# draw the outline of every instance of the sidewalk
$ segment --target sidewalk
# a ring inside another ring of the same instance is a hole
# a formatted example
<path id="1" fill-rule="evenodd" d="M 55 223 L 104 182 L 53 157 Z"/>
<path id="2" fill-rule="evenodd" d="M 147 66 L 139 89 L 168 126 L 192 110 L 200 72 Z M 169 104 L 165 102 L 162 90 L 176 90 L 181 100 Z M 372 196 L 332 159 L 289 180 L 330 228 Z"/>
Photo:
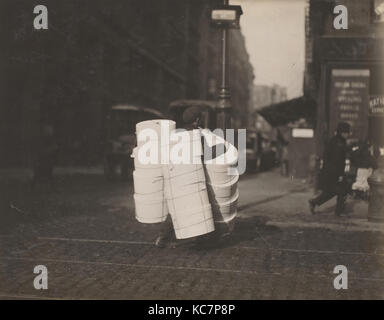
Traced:
<path id="1" fill-rule="evenodd" d="M 307 200 L 312 191 L 301 182 L 282 178 L 275 172 L 244 176 L 240 182 L 240 193 L 239 214 L 231 240 L 223 246 L 210 249 L 187 247 L 158 249 L 153 244 L 160 226 L 140 224 L 134 218 L 133 185 L 121 182 L 108 182 L 99 172 L 58 175 L 60 193 L 49 192 L 31 193 L 24 184 L 17 182 L 9 183 L 9 197 L 23 212 L 12 210 L 7 215 L 1 212 L 0 219 L 0 299 L 18 298 L 25 299 L 242 299 L 384 299 L 384 235 L 378 231 L 380 227 L 364 221 L 365 211 L 356 209 L 367 205 L 363 203 L 355 203 L 351 217 L 341 218 L 334 217 L 331 204 L 314 217 L 308 213 Z M 49 290 L 35 290 L 33 286 L 33 267 L 41 264 L 46 265 L 49 273 Z M 344 265 L 348 268 L 349 290 L 335 290 L 333 285 L 335 265 Z M 6 224 L 6 217 L 12 217 L 11 223 Z"/>
<path id="2" fill-rule="evenodd" d="M 338 217 L 333 214 L 336 203 L 336 198 L 316 209 L 317 215 L 311 215 L 309 210 L 308 199 L 314 196 L 314 189 L 303 180 L 281 177 L 277 169 L 257 174 L 248 174 L 241 177 L 239 184 L 240 194 L 238 206 L 238 218 L 258 216 L 265 218 L 270 225 L 306 228 L 325 228 L 333 230 L 354 231 L 371 231 L 384 232 L 384 224 L 369 222 L 367 218 L 369 204 L 365 201 L 352 199 L 349 195 L 347 202 L 347 217 Z M 61 167 L 54 169 L 59 181 L 67 181 L 72 177 L 90 177 L 90 182 L 99 177 L 99 183 L 103 183 L 103 172 L 101 167 Z M 12 169 L 0 170 L 0 177 L 20 182 L 27 183 L 32 176 L 31 169 Z M 128 195 L 129 199 L 118 197 L 103 197 L 102 204 L 118 207 L 122 205 L 134 207 L 132 195 Z M 116 185 L 104 181 L 105 186 L 116 187 Z"/>
<path id="3" fill-rule="evenodd" d="M 314 190 L 307 183 L 297 179 L 284 178 L 280 176 L 277 170 L 246 176 L 240 181 L 240 191 L 241 189 L 239 207 L 240 217 L 258 216 L 262 216 L 268 221 L 267 224 L 282 227 L 317 228 L 323 228 L 338 231 L 371 231 L 384 233 L 384 224 L 372 222 L 369 222 L 367 218 L 368 212 L 368 202 L 354 199 L 349 196 L 347 200 L 347 216 L 338 217 L 334 215 L 334 211 L 336 204 L 336 197 L 322 206 L 316 208 L 316 214 L 312 215 L 309 209 L 308 200 L 314 196 Z"/>

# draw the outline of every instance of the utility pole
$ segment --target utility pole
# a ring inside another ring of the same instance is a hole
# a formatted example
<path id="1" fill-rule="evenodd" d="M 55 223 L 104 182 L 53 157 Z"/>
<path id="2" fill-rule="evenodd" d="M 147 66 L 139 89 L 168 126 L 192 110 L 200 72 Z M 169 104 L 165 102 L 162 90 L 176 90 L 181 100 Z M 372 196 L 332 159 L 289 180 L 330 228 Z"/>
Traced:
<path id="1" fill-rule="evenodd" d="M 223 129 L 224 133 L 226 129 L 231 127 L 231 114 L 232 110 L 231 101 L 231 97 L 229 85 L 229 29 L 225 27 L 222 30 L 222 34 L 221 43 L 222 47 L 221 64 L 221 79 L 219 91 L 218 102 L 218 106 L 216 122 L 217 128 Z M 224 0 L 224 6 L 229 6 L 229 0 Z"/>
<path id="2" fill-rule="evenodd" d="M 231 101 L 231 97 L 229 85 L 229 28 L 239 28 L 239 22 L 242 11 L 241 6 L 233 6 L 229 5 L 229 0 L 223 0 L 223 5 L 213 9 L 211 13 L 211 21 L 214 26 L 222 29 L 221 45 L 222 49 L 221 56 L 221 78 L 218 99 L 218 108 L 216 112 L 216 127 L 224 130 L 231 127 L 231 114 L 232 110 Z"/>

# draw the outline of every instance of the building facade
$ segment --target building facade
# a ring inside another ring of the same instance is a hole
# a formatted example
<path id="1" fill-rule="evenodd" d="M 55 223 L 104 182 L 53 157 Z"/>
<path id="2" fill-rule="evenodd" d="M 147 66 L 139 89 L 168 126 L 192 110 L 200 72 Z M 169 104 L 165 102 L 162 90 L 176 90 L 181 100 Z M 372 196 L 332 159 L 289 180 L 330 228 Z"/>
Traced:
<path id="1" fill-rule="evenodd" d="M 384 32 L 383 15 L 379 9 L 383 7 L 384 0 L 347 0 L 343 1 L 329 0 L 310 0 L 306 20 L 306 68 L 304 86 L 305 95 L 317 100 L 317 120 L 315 133 L 318 158 L 322 156 L 325 140 L 333 134 L 339 121 L 347 121 L 352 127 L 352 135 L 349 143 L 355 143 L 368 140 L 373 143 L 383 146 L 384 142 L 380 136 L 384 136 L 383 108 L 377 108 L 376 115 L 371 114 L 376 111 L 371 107 L 384 96 Z M 334 8 L 340 4 L 345 6 L 348 10 L 348 28 L 339 30 L 334 27 L 334 20 L 337 15 L 333 13 Z"/>
<path id="2" fill-rule="evenodd" d="M 0 62 L 0 145 L 1 151 L 0 166 L 31 164 L 34 151 L 34 142 L 38 138 L 41 121 L 48 121 L 54 123 L 61 151 L 61 160 L 63 164 L 72 162 L 76 153 L 84 163 L 93 163 L 99 160 L 102 152 L 100 145 L 104 132 L 104 121 L 107 110 L 114 104 L 129 104 L 157 109 L 166 114 L 170 102 L 177 99 L 216 99 L 220 58 L 220 31 L 210 27 L 209 18 L 210 6 L 221 1 L 195 0 L 119 0 L 111 2 L 104 0 L 91 0 L 45 1 L 49 16 L 49 30 L 33 30 L 33 3 L 25 0 L 16 1 L 6 0 L 0 3 L 1 26 L 0 35 L 4 48 Z M 249 95 L 248 88 L 253 74 L 245 48 L 244 40 L 239 30 L 234 30 L 232 37 L 231 51 L 232 59 L 231 68 L 234 114 L 240 114 L 243 122 L 245 117 L 240 111 L 248 105 Z"/>

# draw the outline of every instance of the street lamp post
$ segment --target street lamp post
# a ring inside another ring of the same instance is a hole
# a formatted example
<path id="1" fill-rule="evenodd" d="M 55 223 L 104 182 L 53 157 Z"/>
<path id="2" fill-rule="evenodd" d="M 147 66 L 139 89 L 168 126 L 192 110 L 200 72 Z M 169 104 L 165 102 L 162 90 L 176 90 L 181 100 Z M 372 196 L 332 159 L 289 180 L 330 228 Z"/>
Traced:
<path id="1" fill-rule="evenodd" d="M 216 115 L 216 127 L 224 130 L 231 127 L 231 97 L 229 85 L 229 74 L 228 70 L 229 54 L 229 28 L 239 28 L 239 22 L 242 11 L 241 6 L 229 6 L 229 0 L 224 0 L 223 6 L 213 8 L 211 12 L 211 21 L 213 26 L 218 27 L 222 29 L 222 35 L 221 42 L 222 46 L 221 65 L 221 77 L 218 100 L 218 109 Z"/>

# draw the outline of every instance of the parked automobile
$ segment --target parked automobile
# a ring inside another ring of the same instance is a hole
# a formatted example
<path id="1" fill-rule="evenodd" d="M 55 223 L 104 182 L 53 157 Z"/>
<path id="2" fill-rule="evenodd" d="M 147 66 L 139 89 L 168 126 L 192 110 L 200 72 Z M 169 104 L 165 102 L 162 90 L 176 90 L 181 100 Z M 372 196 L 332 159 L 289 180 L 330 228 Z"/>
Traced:
<path id="1" fill-rule="evenodd" d="M 266 170 L 270 169 L 276 165 L 276 151 L 274 147 L 274 142 L 270 140 L 268 136 L 262 132 L 253 128 L 249 128 L 251 129 L 247 129 L 246 152 L 246 157 L 247 167 L 248 171 L 259 171 Z"/>
<path id="2" fill-rule="evenodd" d="M 125 180 L 129 175 L 133 167 L 133 161 L 131 157 L 132 151 L 136 144 L 136 137 L 135 133 L 136 123 L 147 120 L 156 119 L 163 119 L 165 118 L 164 114 L 157 110 L 150 108 L 128 105 L 117 105 L 110 108 L 106 118 L 104 152 L 104 172 L 107 177 L 114 178 L 119 170 L 121 175 Z"/>
<path id="3" fill-rule="evenodd" d="M 260 135 L 258 131 L 254 129 L 247 129 L 246 146 L 246 156 L 247 170 L 250 171 L 254 171 L 258 170 L 259 167 L 260 169 L 261 157 L 261 146 L 260 142 L 261 142 L 259 135 Z"/>

